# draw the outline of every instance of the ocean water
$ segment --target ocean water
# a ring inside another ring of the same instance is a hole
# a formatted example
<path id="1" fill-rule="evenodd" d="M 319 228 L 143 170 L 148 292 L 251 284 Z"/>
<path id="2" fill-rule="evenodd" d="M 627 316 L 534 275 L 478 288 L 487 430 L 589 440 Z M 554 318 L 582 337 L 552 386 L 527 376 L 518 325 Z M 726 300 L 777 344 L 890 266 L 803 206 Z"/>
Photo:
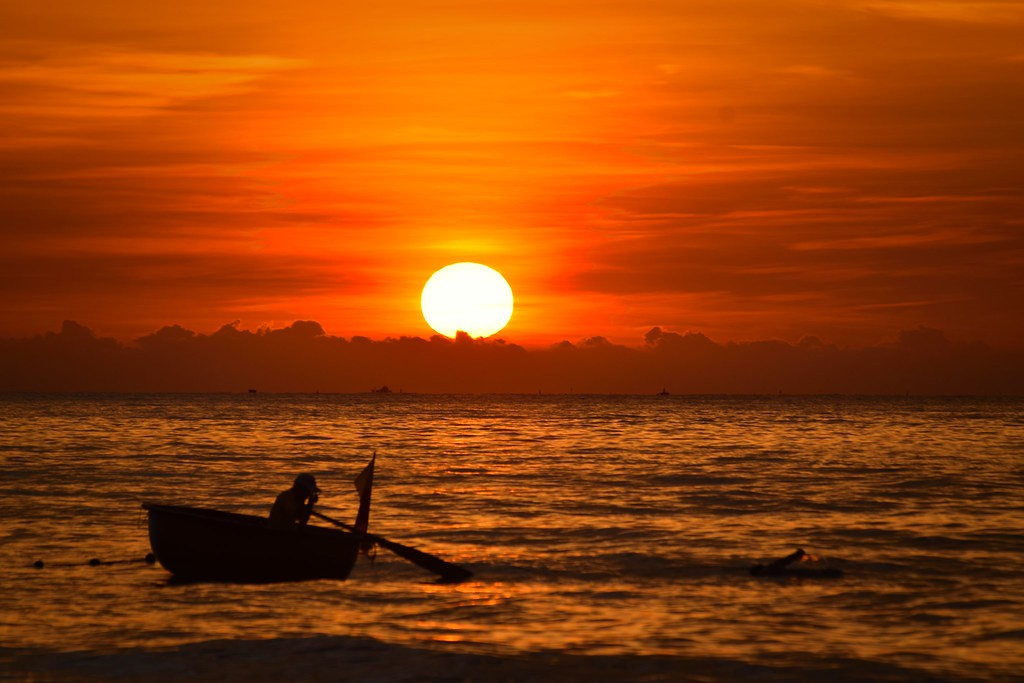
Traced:
<path id="1" fill-rule="evenodd" d="M 11 395 L 0 397 L 0 680 L 540 680 L 1024 680 L 1024 399 L 822 397 L 303 395 Z M 351 521 L 358 505 L 352 480 L 377 451 L 371 531 L 473 569 L 472 580 L 451 586 L 381 549 L 374 560 L 361 557 L 349 580 L 260 585 L 172 583 L 164 569 L 139 561 L 149 550 L 142 501 L 184 504 L 263 514 L 298 471 L 317 475 L 324 512 Z M 820 559 L 801 566 L 841 568 L 843 578 L 754 578 L 747 571 L 752 564 L 785 556 L 799 547 Z M 88 565 L 90 557 L 119 564 Z"/>

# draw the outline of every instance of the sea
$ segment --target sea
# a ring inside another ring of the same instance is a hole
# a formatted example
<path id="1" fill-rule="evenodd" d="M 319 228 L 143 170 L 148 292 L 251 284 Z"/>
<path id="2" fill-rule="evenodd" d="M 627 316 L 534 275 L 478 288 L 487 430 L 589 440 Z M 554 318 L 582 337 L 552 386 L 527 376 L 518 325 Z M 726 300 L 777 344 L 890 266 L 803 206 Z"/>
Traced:
<path id="1" fill-rule="evenodd" d="M 1024 399 L 955 397 L 306 394 L 2 395 L 0 406 L 0 681 L 59 681 L 1011 681 L 1024 681 Z M 301 472 L 313 473 L 322 491 L 318 508 L 351 523 L 359 503 L 353 480 L 377 454 L 370 531 L 469 568 L 474 576 L 458 584 L 447 583 L 382 548 L 359 559 L 349 579 L 266 584 L 180 583 L 144 557 L 151 551 L 143 502 L 160 502 L 266 515 L 274 499 Z M 787 556 L 799 548 L 809 555 L 797 568 L 840 570 L 840 578 L 820 571 L 753 577 L 749 567 Z"/>

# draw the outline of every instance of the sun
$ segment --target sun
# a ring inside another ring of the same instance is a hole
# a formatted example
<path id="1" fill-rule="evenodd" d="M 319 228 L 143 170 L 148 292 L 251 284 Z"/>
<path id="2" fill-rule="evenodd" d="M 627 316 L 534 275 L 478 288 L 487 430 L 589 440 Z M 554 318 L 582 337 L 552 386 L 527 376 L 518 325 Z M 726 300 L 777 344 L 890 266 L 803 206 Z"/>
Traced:
<path id="1" fill-rule="evenodd" d="M 488 337 L 502 330 L 510 320 L 513 312 L 513 293 L 505 278 L 496 270 L 478 263 L 463 262 L 449 265 L 435 272 L 427 281 L 421 294 L 421 308 L 426 321 L 432 329 L 445 336 L 454 338 L 459 330 L 473 337 Z"/>

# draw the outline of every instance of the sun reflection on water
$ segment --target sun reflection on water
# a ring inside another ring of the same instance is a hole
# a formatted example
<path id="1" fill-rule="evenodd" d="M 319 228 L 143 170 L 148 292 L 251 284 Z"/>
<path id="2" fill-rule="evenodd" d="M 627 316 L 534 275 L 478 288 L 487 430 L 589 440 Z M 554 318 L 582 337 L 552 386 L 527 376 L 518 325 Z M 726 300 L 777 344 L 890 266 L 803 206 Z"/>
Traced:
<path id="1" fill-rule="evenodd" d="M 1022 403 L 978 402 L 965 406 L 862 399 L 711 399 L 432 397 L 177 397 L 36 398 L 2 402 L 0 532 L 10 590 L 0 593 L 0 639 L 9 646 L 54 649 L 152 648 L 217 639 L 366 635 L 392 643 L 431 644 L 484 652 L 541 651 L 666 654 L 764 661 L 807 655 L 909 663 L 945 673 L 1010 670 L 1006 646 L 1020 630 L 1021 484 Z M 332 517 L 353 519 L 357 502 L 352 482 L 374 448 L 379 451 L 372 526 L 375 532 L 472 568 L 474 579 L 458 585 L 438 584 L 416 567 L 382 551 L 374 563 L 362 560 L 348 581 L 260 586 L 168 586 L 164 570 L 142 564 L 58 567 L 59 562 L 139 558 L 149 550 L 138 504 L 143 500 L 166 500 L 262 514 L 298 471 L 314 471 L 324 491 L 321 503 Z M 752 578 L 747 567 L 786 555 L 798 547 L 846 571 L 841 582 Z M 29 565 L 38 557 L 55 566 L 39 571 Z"/>

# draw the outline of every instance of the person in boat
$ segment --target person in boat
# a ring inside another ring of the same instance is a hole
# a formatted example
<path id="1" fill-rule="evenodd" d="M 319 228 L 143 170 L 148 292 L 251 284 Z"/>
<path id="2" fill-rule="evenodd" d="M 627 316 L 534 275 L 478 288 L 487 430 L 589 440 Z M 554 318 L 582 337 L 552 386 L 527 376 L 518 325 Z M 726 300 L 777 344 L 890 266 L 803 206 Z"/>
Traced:
<path id="1" fill-rule="evenodd" d="M 309 474 L 304 473 L 298 475 L 295 479 L 292 487 L 278 494 L 270 513 L 268 524 L 271 528 L 286 529 L 294 526 L 307 524 L 314 505 L 318 500 L 319 489 L 313 476 Z"/>
<path id="2" fill-rule="evenodd" d="M 806 553 L 802 548 L 798 548 L 796 551 L 785 557 L 776 560 L 768 564 L 756 564 L 749 569 L 749 573 L 753 576 L 764 577 L 772 577 L 795 576 L 827 578 L 838 578 L 843 576 L 842 570 L 827 567 L 821 568 L 802 568 L 789 566 L 795 562 L 815 561 L 819 559 Z"/>

